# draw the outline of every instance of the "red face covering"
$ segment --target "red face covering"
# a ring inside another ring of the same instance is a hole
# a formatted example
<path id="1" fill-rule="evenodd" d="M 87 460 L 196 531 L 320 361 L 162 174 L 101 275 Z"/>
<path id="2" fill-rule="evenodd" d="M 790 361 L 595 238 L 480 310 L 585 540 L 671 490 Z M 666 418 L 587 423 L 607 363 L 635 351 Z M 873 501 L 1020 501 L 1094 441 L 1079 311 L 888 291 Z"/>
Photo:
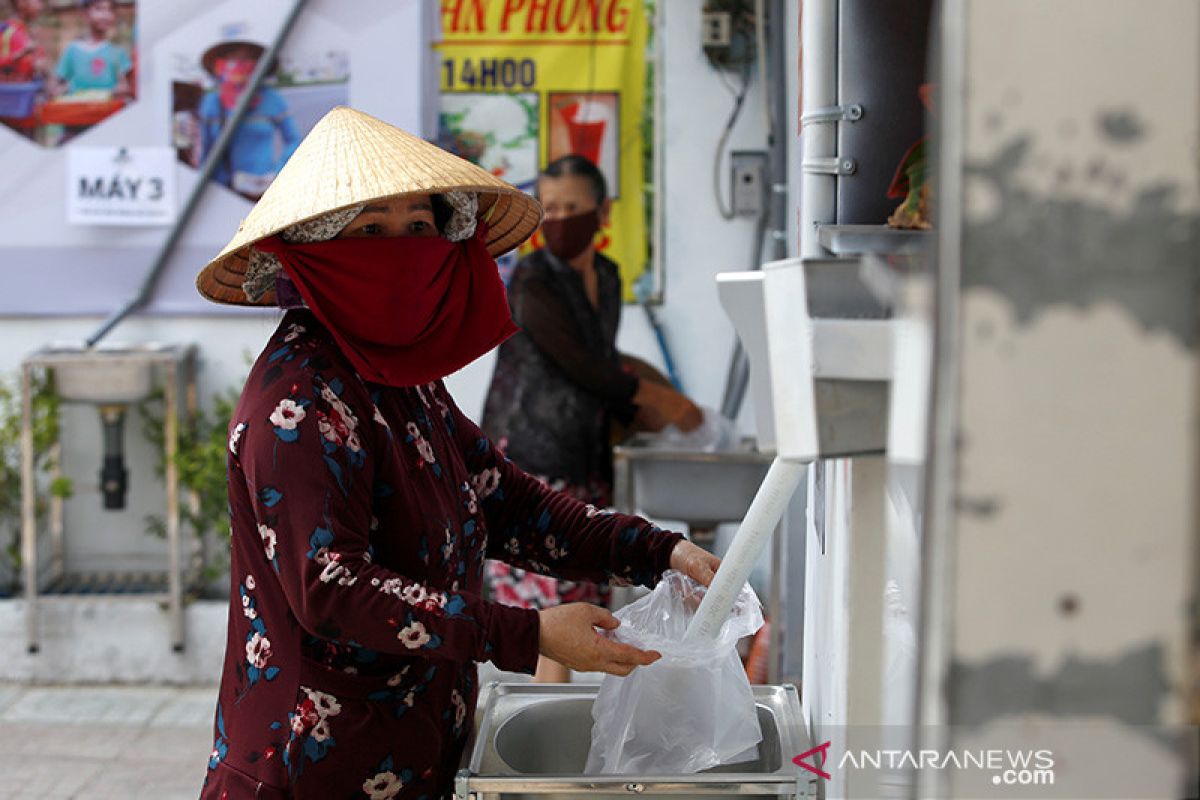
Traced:
<path id="1" fill-rule="evenodd" d="M 223 108 L 232 109 L 245 88 L 249 78 L 253 72 L 257 62 L 253 59 L 239 58 L 224 58 L 216 60 L 214 72 L 220 79 L 218 98 Z"/>
<path id="2" fill-rule="evenodd" d="M 550 252 L 561 260 L 568 261 L 581 254 L 592 243 L 600 225 L 598 208 L 566 218 L 543 220 L 542 230 L 546 245 Z"/>
<path id="3" fill-rule="evenodd" d="M 509 313 L 505 290 L 494 261 L 485 249 L 482 227 L 469 241 L 454 243 L 439 237 L 346 238 L 307 244 L 289 244 L 276 236 L 255 244 L 258 249 L 275 254 L 313 313 L 331 332 L 339 346 L 365 380 L 395 386 L 414 386 L 443 378 L 491 350 L 518 330 Z"/>

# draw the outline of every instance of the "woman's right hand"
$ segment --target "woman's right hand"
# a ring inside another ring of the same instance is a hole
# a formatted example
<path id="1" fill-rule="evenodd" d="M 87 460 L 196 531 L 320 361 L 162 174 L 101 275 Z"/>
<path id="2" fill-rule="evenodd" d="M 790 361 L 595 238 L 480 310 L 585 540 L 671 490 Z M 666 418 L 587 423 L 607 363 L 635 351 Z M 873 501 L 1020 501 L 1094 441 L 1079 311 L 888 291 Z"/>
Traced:
<path id="1" fill-rule="evenodd" d="M 684 432 L 692 431 L 703 422 L 703 414 L 697 405 L 684 395 L 671 388 L 644 379 L 639 382 L 638 390 L 632 401 L 639 406 L 638 418 L 644 426 L 656 432 L 669 425 L 674 425 Z"/>
<path id="2" fill-rule="evenodd" d="M 653 663 L 661 657 L 661 653 L 639 649 L 630 645 L 616 642 L 601 636 L 596 629 L 613 630 L 621 624 L 608 610 L 589 603 L 576 602 L 539 610 L 539 653 L 576 671 L 599 671 L 619 676 L 627 676 L 636 667 Z"/>

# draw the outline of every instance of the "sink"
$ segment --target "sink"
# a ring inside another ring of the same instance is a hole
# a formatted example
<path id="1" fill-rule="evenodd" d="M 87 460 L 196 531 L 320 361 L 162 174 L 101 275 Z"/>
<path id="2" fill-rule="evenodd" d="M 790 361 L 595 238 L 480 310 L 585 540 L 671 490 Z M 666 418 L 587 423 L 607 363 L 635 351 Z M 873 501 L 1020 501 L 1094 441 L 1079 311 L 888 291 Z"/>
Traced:
<path id="1" fill-rule="evenodd" d="M 588 698 L 573 698 L 530 705 L 506 720 L 496 733 L 496 753 L 505 765 L 523 774 L 581 773 L 585 766 L 591 742 L 592 700 Z M 773 713 L 765 706 L 758 706 L 757 711 L 764 738 L 759 747 L 759 757 L 750 761 L 718 766 L 705 771 L 709 773 L 745 772 L 764 773 L 778 771 L 781 760 L 779 734 Z"/>
<path id="2" fill-rule="evenodd" d="M 124 348 L 99 348 L 95 349 L 56 347 L 40 353 L 40 363 L 54 369 L 56 391 L 63 400 L 100 404 L 127 404 L 137 402 L 149 396 L 154 386 L 154 364 L 162 360 L 162 348 L 152 345 Z"/>
<path id="3" fill-rule="evenodd" d="M 615 505 L 623 511 L 638 512 L 653 518 L 686 522 L 694 529 L 711 530 L 721 523 L 742 520 L 773 459 L 773 454 L 758 452 L 753 445 L 753 440 L 742 440 L 733 450 L 714 453 L 660 448 L 651 445 L 652 440 L 644 436 L 636 436 L 627 443 L 614 448 Z"/>
<path id="4" fill-rule="evenodd" d="M 583 775 L 591 738 L 593 704 L 599 685 L 491 683 L 485 688 L 480 698 L 475 735 L 466 749 L 456 785 L 458 800 L 469 798 L 554 798 L 586 794 L 597 798 L 692 796 L 738 796 L 747 794 L 797 797 L 799 772 L 791 763 L 792 757 L 809 749 L 802 722 L 798 694 L 793 686 L 752 686 L 763 735 L 758 758 L 687 775 Z"/>

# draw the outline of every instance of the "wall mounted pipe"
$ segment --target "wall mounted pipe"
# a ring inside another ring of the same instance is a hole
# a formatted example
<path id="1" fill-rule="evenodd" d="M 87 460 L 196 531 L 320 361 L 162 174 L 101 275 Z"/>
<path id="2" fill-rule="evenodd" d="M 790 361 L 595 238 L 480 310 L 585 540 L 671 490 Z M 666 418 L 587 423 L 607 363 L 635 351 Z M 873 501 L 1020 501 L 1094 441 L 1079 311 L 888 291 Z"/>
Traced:
<path id="1" fill-rule="evenodd" d="M 145 304 L 151 296 L 159 278 L 193 214 L 210 179 L 224 157 L 241 122 L 247 114 L 252 100 L 258 91 L 281 47 L 285 43 L 307 0 L 295 0 L 271 44 L 259 60 L 245 90 L 239 98 L 199 171 L 197 180 L 176 221 L 164 240 L 137 293 L 120 309 L 112 314 L 86 341 L 88 348 L 93 347 L 124 319 Z"/>
<path id="2" fill-rule="evenodd" d="M 838 105 L 837 59 L 838 55 L 838 0 L 804 0 L 802 8 L 802 110 L 802 118 Z M 805 257 L 818 257 L 823 254 L 817 238 L 817 224 L 836 222 L 837 175 L 816 172 L 802 166 L 799 203 L 800 225 L 800 256 Z M 819 163 L 821 159 L 831 159 L 837 156 L 837 122 L 815 121 L 804 125 L 801 138 L 803 152 L 802 163 Z"/>

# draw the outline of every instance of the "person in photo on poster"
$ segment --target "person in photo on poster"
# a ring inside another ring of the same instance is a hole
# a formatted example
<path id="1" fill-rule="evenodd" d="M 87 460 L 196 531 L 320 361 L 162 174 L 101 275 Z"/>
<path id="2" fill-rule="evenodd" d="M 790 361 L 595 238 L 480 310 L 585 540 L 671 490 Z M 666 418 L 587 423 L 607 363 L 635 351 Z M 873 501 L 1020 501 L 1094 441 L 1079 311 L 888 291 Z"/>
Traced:
<path id="1" fill-rule="evenodd" d="M 301 136 L 286 101 L 276 89 L 264 86 L 259 88 L 224 157 L 214 173 L 214 179 L 249 199 L 256 200 L 261 196 L 299 144 Z M 202 67 L 217 81 L 216 87 L 206 93 L 200 102 L 199 111 L 201 131 L 201 162 L 206 158 L 265 51 L 263 45 L 246 41 L 227 41 L 210 47 L 201 58 Z"/>
<path id="2" fill-rule="evenodd" d="M 129 75 L 134 67 L 127 49 L 111 41 L 117 24 L 115 0 L 81 0 L 89 30 L 87 36 L 70 42 L 62 53 L 55 71 L 55 95 L 96 100 L 118 98 L 127 99 L 133 96 Z"/>
<path id="3" fill-rule="evenodd" d="M 14 16 L 0 22 L 0 82 L 30 82 L 46 74 L 48 67 L 45 51 L 39 44 L 33 32 L 34 24 L 44 11 L 43 0 L 12 0 Z"/>
<path id="4" fill-rule="evenodd" d="M 37 106 L 44 98 L 44 80 L 49 68 L 48 58 L 38 39 L 33 26 L 44 11 L 43 0 L 12 0 L 13 16 L 0 21 L 0 83 L 4 88 L 0 90 L 0 123 L 31 139 L 35 136 L 37 121 Z"/>

